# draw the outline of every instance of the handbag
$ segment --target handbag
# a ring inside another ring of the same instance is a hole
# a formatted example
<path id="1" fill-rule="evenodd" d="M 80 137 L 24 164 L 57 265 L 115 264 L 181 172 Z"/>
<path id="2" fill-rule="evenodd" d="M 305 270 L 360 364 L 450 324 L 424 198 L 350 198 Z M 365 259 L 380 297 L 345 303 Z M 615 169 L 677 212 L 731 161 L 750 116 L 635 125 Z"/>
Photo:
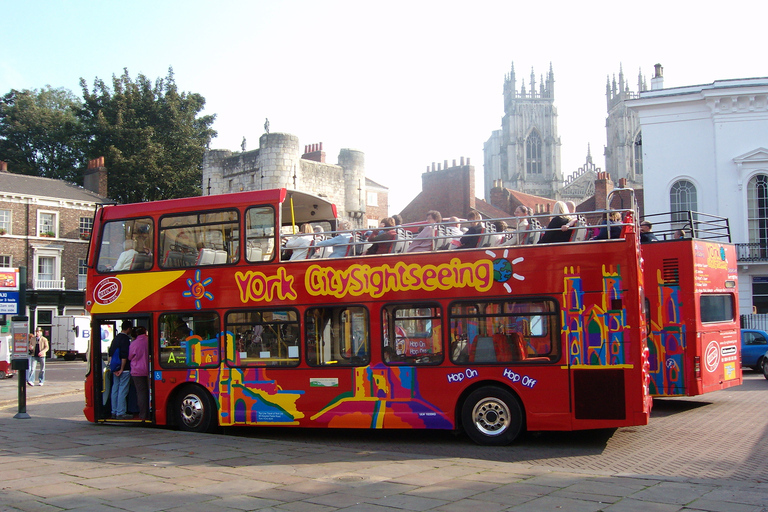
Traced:
<path id="1" fill-rule="evenodd" d="M 113 373 L 121 369 L 122 362 L 120 355 L 120 351 L 119 347 L 116 347 L 114 352 L 110 360 L 110 369 Z"/>

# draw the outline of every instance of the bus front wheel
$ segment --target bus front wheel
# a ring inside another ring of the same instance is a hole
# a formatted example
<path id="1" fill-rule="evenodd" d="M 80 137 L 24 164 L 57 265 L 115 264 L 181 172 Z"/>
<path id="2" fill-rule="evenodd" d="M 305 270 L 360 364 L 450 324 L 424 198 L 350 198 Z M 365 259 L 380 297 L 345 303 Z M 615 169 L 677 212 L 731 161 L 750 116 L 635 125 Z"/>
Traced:
<path id="1" fill-rule="evenodd" d="M 521 432 L 523 423 L 522 410 L 518 400 L 509 392 L 503 389 L 494 387 L 482 387 L 472 392 L 463 403 L 461 416 L 463 427 L 469 437 L 478 444 L 498 446 L 510 444 Z"/>
<path id="2" fill-rule="evenodd" d="M 175 408 L 175 417 L 177 427 L 181 430 L 192 432 L 209 432 L 216 426 L 215 417 L 215 407 L 213 399 L 207 391 L 197 386 L 186 386 L 178 392 Z"/>

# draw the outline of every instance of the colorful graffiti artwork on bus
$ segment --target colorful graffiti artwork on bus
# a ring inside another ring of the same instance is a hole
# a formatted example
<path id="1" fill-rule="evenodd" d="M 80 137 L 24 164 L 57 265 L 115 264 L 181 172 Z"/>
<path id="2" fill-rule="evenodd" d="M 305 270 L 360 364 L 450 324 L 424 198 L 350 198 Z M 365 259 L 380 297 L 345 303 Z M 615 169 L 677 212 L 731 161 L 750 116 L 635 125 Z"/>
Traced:
<path id="1" fill-rule="evenodd" d="M 377 365 L 350 369 L 353 373 L 354 389 L 340 394 L 322 410 L 310 418 L 314 421 L 325 424 L 330 427 L 351 428 L 413 428 L 452 429 L 453 425 L 449 418 L 436 407 L 430 404 L 420 396 L 415 367 L 392 367 L 381 364 Z"/>
<path id="2" fill-rule="evenodd" d="M 586 304 L 580 268 L 564 267 L 564 285 L 562 319 L 563 331 L 568 341 L 570 365 L 604 366 L 625 365 L 626 361 L 624 338 L 624 330 L 626 311 L 622 306 L 621 275 L 619 266 L 615 270 L 602 267 L 602 284 L 601 303 Z"/>
<path id="3" fill-rule="evenodd" d="M 661 270 L 657 270 L 657 282 L 660 300 L 656 305 L 659 309 L 650 316 L 658 321 L 651 321 L 648 346 L 649 353 L 650 393 L 656 395 L 679 395 L 685 393 L 684 384 L 684 358 L 686 346 L 686 330 L 681 311 L 680 290 L 679 284 L 665 282 Z"/>
<path id="4" fill-rule="evenodd" d="M 199 269 L 194 272 L 194 280 L 188 278 L 186 282 L 189 289 L 183 292 L 182 291 L 182 296 L 187 298 L 191 297 L 194 298 L 194 302 L 196 310 L 200 310 L 202 306 L 201 299 L 205 298 L 209 301 L 213 301 L 214 296 L 211 292 L 206 290 L 206 286 L 210 285 L 213 281 L 213 278 L 209 277 L 203 279 L 201 276 L 201 272 Z"/>
<path id="5" fill-rule="evenodd" d="M 351 368 L 353 388 L 341 390 L 325 407 L 311 418 L 316 423 L 323 423 L 330 427 L 351 428 L 426 428 L 453 429 L 453 422 L 436 407 L 424 400 L 419 393 L 415 367 L 394 367 L 378 364 L 374 366 Z M 224 426 L 239 425 L 297 425 L 306 414 L 300 410 L 300 399 L 307 391 L 283 389 L 279 382 L 269 377 L 269 368 L 204 368 L 189 370 L 188 379 L 205 386 L 218 401 L 220 411 L 219 424 Z M 233 351 L 233 336 L 228 331 L 225 342 L 228 351 Z M 338 379 L 333 379 L 336 384 L 330 387 L 338 387 Z M 309 377 L 319 382 L 324 379 Z M 191 354 L 198 353 L 192 349 Z M 230 358 L 236 357 L 232 352 Z"/>

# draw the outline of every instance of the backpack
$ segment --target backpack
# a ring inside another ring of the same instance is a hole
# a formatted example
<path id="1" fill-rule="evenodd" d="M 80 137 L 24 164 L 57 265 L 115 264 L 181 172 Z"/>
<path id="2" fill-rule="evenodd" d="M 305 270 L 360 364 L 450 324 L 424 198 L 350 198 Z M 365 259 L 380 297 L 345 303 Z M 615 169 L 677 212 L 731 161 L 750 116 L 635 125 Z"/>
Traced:
<path id="1" fill-rule="evenodd" d="M 111 358 L 109 367 L 113 373 L 121 369 L 122 361 L 120 355 L 120 351 L 119 347 L 116 347 L 114 352 Z"/>

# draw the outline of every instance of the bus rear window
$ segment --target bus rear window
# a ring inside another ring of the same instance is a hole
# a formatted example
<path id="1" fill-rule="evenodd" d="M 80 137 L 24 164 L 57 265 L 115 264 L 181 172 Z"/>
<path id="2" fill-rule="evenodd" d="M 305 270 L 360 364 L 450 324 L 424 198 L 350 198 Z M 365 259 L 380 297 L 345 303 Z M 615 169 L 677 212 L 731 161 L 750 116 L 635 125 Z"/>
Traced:
<path id="1" fill-rule="evenodd" d="M 734 320 L 734 299 L 732 294 L 704 294 L 700 296 L 700 317 L 702 323 L 721 322 L 728 322 Z"/>

